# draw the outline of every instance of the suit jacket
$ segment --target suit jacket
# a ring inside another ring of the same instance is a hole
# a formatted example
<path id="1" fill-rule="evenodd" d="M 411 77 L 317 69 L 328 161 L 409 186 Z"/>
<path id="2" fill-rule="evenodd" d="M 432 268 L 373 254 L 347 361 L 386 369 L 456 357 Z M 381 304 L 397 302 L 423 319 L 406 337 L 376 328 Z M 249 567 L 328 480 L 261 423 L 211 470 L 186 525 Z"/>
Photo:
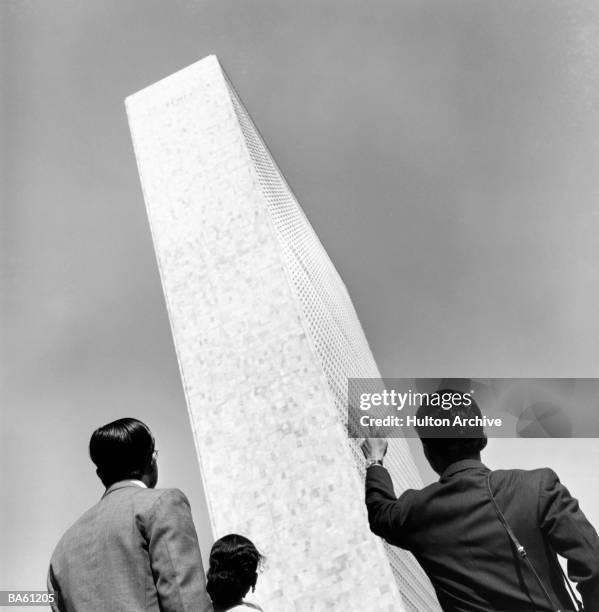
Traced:
<path id="1" fill-rule="evenodd" d="M 52 556 L 48 576 L 48 590 L 55 594 L 56 603 L 51 608 L 56 612 L 206 612 L 213 610 L 205 588 L 205 578 L 197 537 L 187 497 L 179 489 L 146 489 L 126 480 L 112 485 L 97 504 L 90 509 L 70 527 L 59 542 Z"/>
<path id="2" fill-rule="evenodd" d="M 366 501 L 371 530 L 392 544 L 411 551 L 431 580 L 444 612 L 536 611 L 552 611 L 539 585 L 524 562 L 518 557 L 489 497 L 486 480 L 489 469 L 479 461 L 465 460 L 450 465 L 436 482 L 421 490 L 407 490 L 397 500 L 388 471 L 377 464 L 366 471 Z M 599 612 L 599 537 L 567 490 L 552 470 L 544 468 L 532 471 L 504 470 L 493 472 L 491 479 L 494 497 L 516 536 L 523 545 L 556 604 L 565 609 L 574 609 L 566 590 L 555 552 L 567 559 L 569 577 L 576 582 L 587 612 Z"/>

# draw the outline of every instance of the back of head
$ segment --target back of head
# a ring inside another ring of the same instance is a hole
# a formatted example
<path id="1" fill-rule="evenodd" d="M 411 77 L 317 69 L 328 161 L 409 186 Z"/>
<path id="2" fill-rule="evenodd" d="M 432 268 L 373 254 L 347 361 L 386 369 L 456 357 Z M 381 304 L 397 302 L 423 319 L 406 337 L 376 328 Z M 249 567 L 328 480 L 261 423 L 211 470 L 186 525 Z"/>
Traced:
<path id="1" fill-rule="evenodd" d="M 263 560 L 262 556 L 251 541 L 243 536 L 235 534 L 229 534 L 216 541 L 211 550 L 207 575 L 206 589 L 214 604 L 220 606 L 230 606 L 239 602 L 256 583 L 258 567 Z"/>
<path id="2" fill-rule="evenodd" d="M 97 473 L 103 483 L 107 487 L 118 481 L 126 479 L 141 479 L 151 462 L 155 444 L 151 431 L 143 422 L 133 418 L 123 418 L 107 424 L 94 431 L 90 439 L 89 450 L 91 459 L 97 467 Z"/>
<path id="3" fill-rule="evenodd" d="M 432 454 L 441 463 L 447 465 L 468 458 L 478 457 L 482 449 L 486 446 L 487 441 L 482 425 L 469 425 L 455 424 L 457 416 L 462 424 L 465 419 L 470 420 L 476 418 L 482 420 L 482 415 L 479 407 L 471 395 L 450 389 L 442 389 L 428 395 L 428 399 L 422 403 L 417 412 L 418 423 L 424 422 L 427 418 L 431 425 L 417 425 L 416 430 L 422 442 L 429 462 Z M 433 419 L 448 419 L 451 425 L 445 426 L 433 425 Z"/>

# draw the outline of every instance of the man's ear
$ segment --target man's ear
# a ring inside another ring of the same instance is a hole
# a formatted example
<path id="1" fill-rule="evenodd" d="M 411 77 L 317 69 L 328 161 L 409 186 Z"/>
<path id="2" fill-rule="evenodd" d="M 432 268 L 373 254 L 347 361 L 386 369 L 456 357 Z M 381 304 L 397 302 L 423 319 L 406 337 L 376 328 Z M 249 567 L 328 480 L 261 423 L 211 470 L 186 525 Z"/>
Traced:
<path id="1" fill-rule="evenodd" d="M 479 452 L 483 450 L 487 445 L 488 441 L 488 439 L 485 435 L 481 440 L 480 446 L 480 450 Z"/>

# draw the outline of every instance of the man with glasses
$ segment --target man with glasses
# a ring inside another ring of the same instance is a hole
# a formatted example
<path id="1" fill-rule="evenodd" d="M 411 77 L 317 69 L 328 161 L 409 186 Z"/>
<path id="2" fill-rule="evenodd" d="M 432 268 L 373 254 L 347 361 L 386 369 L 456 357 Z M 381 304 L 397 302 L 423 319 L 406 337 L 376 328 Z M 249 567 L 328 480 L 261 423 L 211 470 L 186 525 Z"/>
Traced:
<path id="1" fill-rule="evenodd" d="M 152 433 L 144 423 L 132 418 L 123 418 L 100 427 L 92 434 L 89 446 L 90 457 L 97 468 L 96 472 L 106 489 L 100 501 L 79 518 L 60 540 L 52 556 L 48 576 L 48 590 L 55 595 L 52 609 L 56 612 L 102 612 L 107 611 L 148 612 L 210 612 L 212 608 L 205 586 L 205 577 L 196 533 L 187 497 L 179 489 L 156 489 L 158 474 L 156 449 Z"/>

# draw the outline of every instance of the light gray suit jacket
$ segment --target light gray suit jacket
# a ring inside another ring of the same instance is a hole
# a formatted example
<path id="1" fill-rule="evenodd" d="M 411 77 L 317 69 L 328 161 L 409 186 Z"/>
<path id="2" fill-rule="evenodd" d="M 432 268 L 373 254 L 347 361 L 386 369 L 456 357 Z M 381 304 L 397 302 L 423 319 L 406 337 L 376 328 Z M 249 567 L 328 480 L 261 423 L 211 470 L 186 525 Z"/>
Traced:
<path id="1" fill-rule="evenodd" d="M 205 578 L 197 537 L 187 497 L 179 489 L 146 489 L 126 480 L 112 485 L 97 504 L 87 511 L 61 538 L 52 556 L 48 576 L 48 590 L 55 594 L 56 603 L 51 608 L 56 612 L 212 612 L 212 606 L 205 589 Z"/>

